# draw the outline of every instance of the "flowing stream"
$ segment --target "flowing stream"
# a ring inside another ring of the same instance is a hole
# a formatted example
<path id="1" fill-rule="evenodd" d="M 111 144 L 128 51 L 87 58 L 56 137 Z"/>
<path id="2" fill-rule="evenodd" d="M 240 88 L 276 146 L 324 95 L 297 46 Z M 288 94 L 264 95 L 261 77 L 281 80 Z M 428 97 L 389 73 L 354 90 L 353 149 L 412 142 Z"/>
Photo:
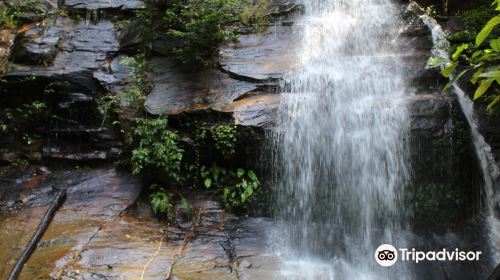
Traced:
<path id="1" fill-rule="evenodd" d="M 377 246 L 384 243 L 404 244 L 405 212 L 402 203 L 404 185 L 411 177 L 408 154 L 409 113 L 402 98 L 409 92 L 405 86 L 405 73 L 398 59 L 396 42 L 400 22 L 398 6 L 387 0 L 312 0 L 304 2 L 305 14 L 302 20 L 302 41 L 297 54 L 299 61 L 296 71 L 288 77 L 288 90 L 280 107 L 278 131 L 274 136 L 276 179 L 277 188 L 275 213 L 280 225 L 273 233 L 276 252 L 289 261 L 282 271 L 289 279 L 385 279 L 390 276 L 400 280 L 403 268 L 392 269 L 390 274 L 375 263 L 373 255 Z"/>

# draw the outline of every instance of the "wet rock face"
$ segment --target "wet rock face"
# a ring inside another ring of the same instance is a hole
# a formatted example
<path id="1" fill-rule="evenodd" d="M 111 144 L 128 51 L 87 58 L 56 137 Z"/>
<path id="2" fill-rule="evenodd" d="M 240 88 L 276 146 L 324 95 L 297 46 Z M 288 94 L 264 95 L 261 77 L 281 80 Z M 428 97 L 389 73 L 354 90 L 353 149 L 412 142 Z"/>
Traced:
<path id="1" fill-rule="evenodd" d="M 20 279 L 48 278 L 50 274 L 54 273 L 56 279 L 60 279 L 57 275 L 58 269 L 63 267 L 80 252 L 80 247 L 86 244 L 100 229 L 104 225 L 114 220 L 126 210 L 137 198 L 142 186 L 137 180 L 110 169 L 81 172 L 76 171 L 68 172 L 55 171 L 49 174 L 46 168 L 44 172 L 28 174 L 17 179 L 12 179 L 7 175 L 0 188 L 0 210 L 2 214 L 0 220 L 0 237 L 3 252 L 0 257 L 3 265 L 0 269 L 0 275 L 5 278 L 31 237 L 54 194 L 52 187 L 67 188 L 67 199 L 58 211 L 42 239 L 36 251 L 25 265 Z"/>
<path id="2" fill-rule="evenodd" d="M 33 52 L 54 54 L 54 48 L 57 43 L 59 51 L 50 65 L 41 65 L 37 67 L 28 66 L 23 64 L 27 60 L 22 60 L 18 63 L 12 66 L 8 73 L 3 78 L 10 80 L 22 79 L 28 77 L 43 77 L 46 79 L 54 81 L 65 81 L 77 85 L 90 91 L 95 91 L 99 90 L 98 86 L 92 76 L 93 72 L 100 68 L 107 56 L 112 54 L 118 51 L 118 44 L 114 32 L 114 27 L 112 23 L 108 21 L 102 21 L 96 24 L 91 24 L 66 18 L 55 18 L 46 28 L 35 28 L 27 34 L 36 33 L 26 38 L 21 34 L 18 42 L 28 41 L 25 47 L 20 46 L 19 55 L 23 59 L 23 54 Z M 38 44 L 39 48 L 34 47 Z"/>
<path id="3" fill-rule="evenodd" d="M 220 57 L 219 62 L 222 69 L 226 72 L 241 79 L 260 82 L 279 80 L 283 79 L 284 75 L 292 70 L 295 60 L 293 57 L 293 49 L 297 44 L 297 28 L 293 24 L 289 26 L 280 21 L 276 21 L 262 34 L 252 34 L 240 35 L 238 42 L 229 44 L 221 48 L 219 54 Z"/>
<path id="4" fill-rule="evenodd" d="M 57 213 L 29 261 L 25 264 L 20 279 L 52 278 L 57 279 L 139 279 L 143 273 L 145 279 L 240 279 L 254 275 L 265 275 L 268 271 L 262 270 L 262 263 L 269 258 L 263 256 L 266 247 L 265 230 L 270 222 L 262 219 L 240 220 L 226 213 L 210 196 L 204 194 L 187 196 L 195 215 L 185 220 L 178 211 L 176 220 L 183 223 L 167 225 L 152 219 L 148 205 L 132 207 L 139 194 L 142 185 L 135 179 L 111 169 L 92 170 L 81 172 L 65 172 L 43 169 L 42 173 L 30 172 L 23 174 L 3 175 L 4 181 L 0 182 L 0 240 L 9 242 L 0 242 L 1 256 L 0 276 L 6 277 L 31 236 L 53 195 L 52 185 L 68 188 L 68 197 Z M 266 269 L 277 269 L 266 263 Z"/>
<path id="5" fill-rule="evenodd" d="M 246 93 L 256 89 L 256 84 L 236 80 L 231 78 L 227 75 L 215 70 L 210 69 L 185 72 L 167 58 L 155 58 L 150 61 L 150 79 L 153 83 L 153 87 L 145 104 L 146 109 L 151 113 L 171 115 L 186 112 L 206 109 L 212 104 L 229 103 Z"/>
<path id="6" fill-rule="evenodd" d="M 475 156 L 474 149 L 467 125 L 455 96 L 442 93 L 416 95 L 410 102 L 410 112 L 412 119 L 410 141 L 410 149 L 412 161 L 412 182 L 407 186 L 408 204 L 412 206 L 416 226 L 425 225 L 435 226 L 444 224 L 451 225 L 462 223 L 479 211 L 477 202 L 480 198 L 480 187 L 482 183 L 482 176 Z"/>
<path id="7" fill-rule="evenodd" d="M 432 55 L 433 44 L 432 33 L 428 26 L 425 23 L 422 17 L 426 12 L 415 2 L 411 0 L 408 4 L 403 6 L 402 13 L 403 28 L 401 30 L 398 46 L 401 52 L 402 58 L 402 62 L 405 66 L 408 76 L 409 85 L 418 89 L 425 90 L 433 89 L 438 91 L 442 89 L 447 81 L 440 74 L 439 68 L 427 69 L 427 61 Z"/>
<path id="8" fill-rule="evenodd" d="M 184 70 L 167 58 L 153 57 L 149 64 L 149 80 L 152 85 L 152 89 L 147 98 L 145 105 L 146 110 L 151 114 L 160 115 L 176 116 L 182 114 L 219 112 L 231 115 L 234 123 L 245 126 L 261 127 L 269 127 L 273 124 L 274 118 L 280 99 L 279 95 L 263 90 L 264 84 L 250 82 L 233 78 L 227 74 L 211 68 L 192 70 Z M 123 66 L 119 66 L 113 61 L 110 67 L 115 70 L 113 75 L 99 75 L 99 79 L 108 87 L 115 87 L 120 88 L 120 80 L 128 79 L 120 73 Z"/>
<path id="9" fill-rule="evenodd" d="M 30 65 L 50 65 L 55 57 L 58 51 L 57 45 L 65 33 L 65 31 L 59 28 L 50 28 L 34 27 L 18 35 L 11 58 L 14 61 L 18 63 Z"/>
<path id="10" fill-rule="evenodd" d="M 44 24 L 35 25 L 18 34 L 10 57 L 11 65 L 8 72 L 2 78 L 2 106 L 15 110 L 35 102 L 44 103 L 47 118 L 41 125 L 27 130 L 43 140 L 31 147 L 24 147 L 25 143 L 14 144 L 14 155 L 40 160 L 40 156 L 34 157 L 33 154 L 40 154 L 43 158 L 75 161 L 108 160 L 117 158 L 121 152 L 121 145 L 118 135 L 111 129 L 104 126 L 104 117 L 97 107 L 97 101 L 104 90 L 94 74 L 101 70 L 106 59 L 118 52 L 118 43 L 114 31 L 114 24 L 107 20 L 102 20 L 96 23 L 75 20 L 65 17 L 57 17 L 44 20 Z"/>

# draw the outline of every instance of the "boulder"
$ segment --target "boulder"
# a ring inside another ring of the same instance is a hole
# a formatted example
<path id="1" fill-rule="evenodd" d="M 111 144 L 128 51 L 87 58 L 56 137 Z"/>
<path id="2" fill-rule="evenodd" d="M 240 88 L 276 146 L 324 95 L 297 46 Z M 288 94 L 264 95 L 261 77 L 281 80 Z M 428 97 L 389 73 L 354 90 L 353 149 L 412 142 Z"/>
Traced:
<path id="1" fill-rule="evenodd" d="M 36 26 L 17 35 L 16 42 L 12 51 L 11 60 L 16 63 L 32 65 L 51 65 L 58 51 L 58 44 L 66 33 L 63 29 L 49 27 L 47 28 Z"/>
<path id="2" fill-rule="evenodd" d="M 231 103 L 222 105 L 215 106 L 213 109 L 216 111 L 232 113 L 233 119 L 236 125 L 249 126 L 267 128 L 272 127 L 275 123 L 277 111 L 281 97 L 279 94 L 257 94 L 248 97 L 239 99 Z"/>
<path id="3" fill-rule="evenodd" d="M 118 42 L 114 33 L 114 25 L 109 21 L 103 20 L 96 24 L 88 24 L 84 22 L 61 17 L 55 20 L 52 29 L 57 30 L 61 29 L 66 30 L 63 40 L 58 42 L 58 52 L 50 65 L 43 65 L 31 66 L 20 64 L 13 64 L 3 78 L 7 80 L 25 81 L 29 82 L 34 78 L 42 79 L 49 82 L 62 81 L 78 86 L 83 91 L 98 91 L 100 86 L 93 77 L 93 73 L 98 70 L 105 61 L 107 57 L 117 52 L 119 47 Z M 56 34 L 61 35 L 60 30 Z M 15 87 L 12 91 L 16 91 Z"/>
<path id="4" fill-rule="evenodd" d="M 284 75 L 291 72 L 295 61 L 293 50 L 297 43 L 298 38 L 296 26 L 285 26 L 276 21 L 267 31 L 261 34 L 248 34 L 240 35 L 237 43 L 230 43 L 220 48 L 219 57 L 219 63 L 221 68 L 226 72 L 233 76 L 250 81 L 266 82 L 283 79 Z"/>
<path id="5" fill-rule="evenodd" d="M 149 79 L 153 85 L 152 89 L 146 100 L 145 105 L 147 111 L 153 114 L 160 115 L 173 115 L 191 111 L 206 110 L 217 104 L 224 104 L 229 103 L 246 93 L 256 89 L 257 85 L 253 83 L 232 79 L 231 77 L 214 69 L 204 69 L 187 71 L 183 71 L 179 66 L 167 58 L 160 58 L 158 57 L 151 60 L 149 66 Z"/>

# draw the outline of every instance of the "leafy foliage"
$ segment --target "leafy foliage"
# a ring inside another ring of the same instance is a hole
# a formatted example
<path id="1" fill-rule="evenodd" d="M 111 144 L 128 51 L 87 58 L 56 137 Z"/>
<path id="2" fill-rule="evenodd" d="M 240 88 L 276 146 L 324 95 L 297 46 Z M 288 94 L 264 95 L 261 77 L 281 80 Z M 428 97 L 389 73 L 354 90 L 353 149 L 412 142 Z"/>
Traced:
<path id="1" fill-rule="evenodd" d="M 150 187 L 153 191 L 150 196 L 150 200 L 151 208 L 154 214 L 165 218 L 170 221 L 174 219 L 174 207 L 172 203 L 172 194 L 168 192 L 163 188 L 157 185 L 153 185 Z"/>
<path id="2" fill-rule="evenodd" d="M 237 131 L 237 127 L 234 125 L 221 125 L 212 129 L 212 136 L 215 142 L 216 147 L 222 154 L 225 158 L 229 158 L 234 155 L 236 151 Z"/>
<path id="3" fill-rule="evenodd" d="M 466 68 L 454 77 L 446 87 L 448 88 L 468 72 L 473 70 L 473 74 L 470 82 L 478 87 L 474 94 L 474 100 L 481 98 L 492 86 L 500 84 L 500 38 L 490 39 L 488 46 L 484 43 L 490 36 L 498 24 L 500 24 L 500 16 L 498 15 L 490 19 L 478 33 L 475 38 L 475 42 L 465 43 L 455 46 L 455 50 L 449 62 L 434 58 L 429 64 L 444 66 L 441 74 L 445 77 L 450 77 L 452 73 L 456 70 L 458 66 Z M 497 86 L 495 92 L 495 97 L 487 107 L 490 111 L 500 100 L 500 95 L 497 94 Z M 500 11 L 500 3 L 496 0 L 492 4 L 497 6 L 496 11 Z"/>
<path id="4" fill-rule="evenodd" d="M 140 12 L 138 16 L 142 21 L 142 28 L 141 32 L 144 40 L 145 50 L 151 50 L 154 40 L 159 37 L 163 37 L 167 38 L 164 48 L 169 53 L 175 58 L 181 62 L 187 64 L 200 63 L 207 64 L 211 62 L 212 56 L 217 49 L 220 42 L 226 39 L 235 39 L 235 34 L 226 28 L 231 23 L 235 22 L 239 19 L 238 14 L 238 8 L 241 4 L 241 0 L 173 0 L 167 2 L 163 8 L 150 7 Z"/>
<path id="5" fill-rule="evenodd" d="M 157 168 L 166 173 L 172 180 L 179 180 L 180 164 L 183 157 L 183 150 L 178 146 L 177 141 L 178 137 L 176 133 L 167 129 L 167 120 L 162 118 L 156 119 L 141 119 L 137 120 L 137 125 L 134 130 L 134 134 L 138 141 L 138 146 L 132 152 L 132 173 L 139 174 L 146 168 L 150 167 Z"/>
<path id="6" fill-rule="evenodd" d="M 6 108 L 3 113 L 0 113 L 0 135 L 8 135 L 6 134 L 14 135 L 22 140 L 28 146 L 33 143 L 33 138 L 37 138 L 38 136 L 32 133 L 33 128 L 43 124 L 47 117 L 47 104 L 41 101 L 34 101 L 31 103 L 22 105 L 16 108 Z"/>
<path id="7" fill-rule="evenodd" d="M 147 67 L 146 59 L 144 54 L 140 54 L 135 56 L 124 56 L 120 61 L 120 63 L 129 67 L 131 72 L 131 78 L 127 86 L 127 87 L 121 95 L 107 94 L 99 98 L 98 103 L 98 107 L 101 113 L 104 115 L 101 126 L 105 123 L 110 113 L 118 113 L 127 108 L 131 108 L 137 110 L 142 109 L 142 106 L 145 100 L 147 88 L 146 77 L 146 65 Z M 115 120 L 114 124 L 119 124 L 119 122 Z"/>
<path id="8" fill-rule="evenodd" d="M 205 166 L 201 168 L 200 174 L 202 178 L 204 186 L 207 188 L 211 188 L 215 187 L 222 194 L 221 198 L 226 207 L 226 208 L 235 210 L 243 208 L 261 184 L 254 172 L 250 170 L 246 171 L 244 169 L 240 168 L 235 171 L 229 170 L 213 165 L 210 169 Z"/>
<path id="9" fill-rule="evenodd" d="M 123 94 L 125 105 L 130 106 L 131 104 L 142 105 L 145 99 L 144 91 L 145 87 L 146 63 L 144 54 L 141 54 L 134 57 L 126 56 L 121 59 L 120 63 L 129 67 L 132 71 L 132 76 L 127 89 Z"/>

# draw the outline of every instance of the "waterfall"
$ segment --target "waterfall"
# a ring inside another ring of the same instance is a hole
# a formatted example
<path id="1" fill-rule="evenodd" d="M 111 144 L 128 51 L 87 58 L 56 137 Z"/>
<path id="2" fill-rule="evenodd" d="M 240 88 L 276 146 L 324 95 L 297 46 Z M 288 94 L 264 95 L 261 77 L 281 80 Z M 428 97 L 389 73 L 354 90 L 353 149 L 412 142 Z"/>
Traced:
<path id="1" fill-rule="evenodd" d="M 500 263 L 500 221 L 495 214 L 495 207 L 500 202 L 499 187 L 496 181 L 500 176 L 500 171 L 495 161 L 495 159 L 491 151 L 491 146 L 488 145 L 479 130 L 479 125 L 475 114 L 473 102 L 462 89 L 458 84 L 453 84 L 453 91 L 457 96 L 460 105 L 465 118 L 469 126 L 476 155 L 478 159 L 483 176 L 484 182 L 484 197 L 486 204 L 487 213 L 485 222 L 489 232 L 489 244 L 494 264 Z M 449 55 L 447 51 L 449 45 L 446 36 L 440 25 L 431 17 L 423 15 L 422 19 L 432 32 L 432 35 L 434 47 L 432 51 L 433 56 L 443 58 L 449 60 Z"/>
<path id="2" fill-rule="evenodd" d="M 302 38 L 297 53 L 299 60 L 296 70 L 287 77 L 287 91 L 280 106 L 277 132 L 273 134 L 276 198 L 274 212 L 279 224 L 272 234 L 274 250 L 284 258 L 291 261 L 291 269 L 286 279 L 385 279 L 390 276 L 400 280 L 401 266 L 388 272 L 376 264 L 373 255 L 378 245 L 385 243 L 402 245 L 402 232 L 405 227 L 404 220 L 403 189 L 411 174 L 408 157 L 409 114 L 403 99 L 409 92 L 405 87 L 405 73 L 398 58 L 396 42 L 400 25 L 399 8 L 390 1 L 380 0 L 305 0 L 305 14 L 301 20 Z"/>

